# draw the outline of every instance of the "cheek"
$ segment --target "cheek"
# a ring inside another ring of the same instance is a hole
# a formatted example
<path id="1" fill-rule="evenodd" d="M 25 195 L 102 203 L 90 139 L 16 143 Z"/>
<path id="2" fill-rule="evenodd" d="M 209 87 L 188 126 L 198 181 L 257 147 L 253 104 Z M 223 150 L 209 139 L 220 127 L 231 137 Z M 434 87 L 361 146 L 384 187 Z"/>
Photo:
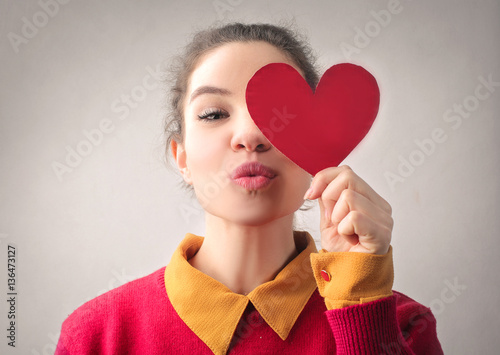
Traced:
<path id="1" fill-rule="evenodd" d="M 208 174 L 217 168 L 220 162 L 218 160 L 223 157 L 223 144 L 222 140 L 215 137 L 215 135 L 208 132 L 196 131 L 194 130 L 189 133 L 189 137 L 186 143 L 187 164 L 192 173 L 199 175 L 204 174 Z"/>
<path id="2" fill-rule="evenodd" d="M 292 169 L 291 175 L 295 177 L 292 183 L 294 186 L 299 195 L 302 193 L 302 197 L 307 190 L 309 188 L 312 181 L 312 176 L 306 172 L 302 169 L 294 165 L 294 169 Z"/>

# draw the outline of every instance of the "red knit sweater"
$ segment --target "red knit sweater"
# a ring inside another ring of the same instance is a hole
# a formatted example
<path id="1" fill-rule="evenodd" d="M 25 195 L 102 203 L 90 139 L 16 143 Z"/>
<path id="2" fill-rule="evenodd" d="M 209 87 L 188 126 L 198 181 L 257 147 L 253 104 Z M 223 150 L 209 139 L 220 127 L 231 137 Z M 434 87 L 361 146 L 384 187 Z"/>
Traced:
<path id="1" fill-rule="evenodd" d="M 327 311 L 324 300 L 317 291 L 312 294 L 285 342 L 266 324 L 250 302 L 244 313 L 234 335 L 228 354 L 423 354 L 430 355 L 443 353 L 436 334 L 436 322 L 430 310 L 395 290 L 393 296 L 362 304 Z M 82 305 L 65 320 L 55 355 L 106 354 L 213 354 L 206 344 L 197 337 L 178 315 L 172 306 L 166 293 L 164 277 L 165 266 L 153 273 L 110 291 Z"/>

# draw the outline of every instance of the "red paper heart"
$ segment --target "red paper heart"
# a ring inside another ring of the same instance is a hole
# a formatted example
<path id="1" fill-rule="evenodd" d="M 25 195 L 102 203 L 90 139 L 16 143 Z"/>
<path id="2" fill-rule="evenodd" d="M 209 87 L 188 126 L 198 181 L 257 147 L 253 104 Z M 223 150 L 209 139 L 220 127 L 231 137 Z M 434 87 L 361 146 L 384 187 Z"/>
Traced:
<path id="1" fill-rule="evenodd" d="M 250 115 L 258 127 L 274 146 L 291 160 L 312 175 L 328 167 L 338 166 L 368 133 L 378 112 L 380 95 L 376 80 L 370 73 L 360 66 L 347 63 L 334 65 L 324 73 L 314 93 L 300 74 L 290 65 L 283 63 L 271 63 L 258 70 L 248 82 L 246 90 L 246 101 Z"/>

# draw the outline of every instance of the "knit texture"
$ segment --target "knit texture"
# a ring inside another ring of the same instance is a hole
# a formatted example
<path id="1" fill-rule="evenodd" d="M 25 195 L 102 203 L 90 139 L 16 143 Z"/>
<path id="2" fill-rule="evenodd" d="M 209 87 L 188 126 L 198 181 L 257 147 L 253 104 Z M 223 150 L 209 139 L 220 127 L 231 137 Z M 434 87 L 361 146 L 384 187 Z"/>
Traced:
<path id="1" fill-rule="evenodd" d="M 367 303 L 339 309 L 327 310 L 324 300 L 316 289 L 311 296 L 286 339 L 282 340 L 266 322 L 249 302 L 234 333 L 228 354 L 438 354 L 443 354 L 437 337 L 435 320 L 429 308 L 423 306 L 403 294 L 394 291 L 392 296 Z M 82 305 L 64 321 L 55 355 L 116 354 L 213 354 L 210 349 L 182 320 L 175 311 L 165 291 L 164 274 L 165 266 L 151 274 L 116 288 Z"/>

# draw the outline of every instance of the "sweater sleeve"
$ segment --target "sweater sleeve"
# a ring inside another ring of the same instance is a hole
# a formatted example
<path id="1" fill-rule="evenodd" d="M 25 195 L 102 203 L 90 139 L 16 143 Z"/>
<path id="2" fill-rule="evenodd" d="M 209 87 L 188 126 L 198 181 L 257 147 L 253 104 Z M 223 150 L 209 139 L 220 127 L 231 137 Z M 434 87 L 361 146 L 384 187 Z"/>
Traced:
<path id="1" fill-rule="evenodd" d="M 443 354 L 436 332 L 436 321 L 429 308 L 425 307 L 408 297 L 396 291 L 392 291 L 393 277 L 392 246 L 387 254 L 378 255 L 350 252 L 328 252 L 324 250 L 311 254 L 311 263 L 320 294 L 324 297 L 327 308 L 326 315 L 333 333 L 337 348 L 337 354 L 439 354 Z"/>

